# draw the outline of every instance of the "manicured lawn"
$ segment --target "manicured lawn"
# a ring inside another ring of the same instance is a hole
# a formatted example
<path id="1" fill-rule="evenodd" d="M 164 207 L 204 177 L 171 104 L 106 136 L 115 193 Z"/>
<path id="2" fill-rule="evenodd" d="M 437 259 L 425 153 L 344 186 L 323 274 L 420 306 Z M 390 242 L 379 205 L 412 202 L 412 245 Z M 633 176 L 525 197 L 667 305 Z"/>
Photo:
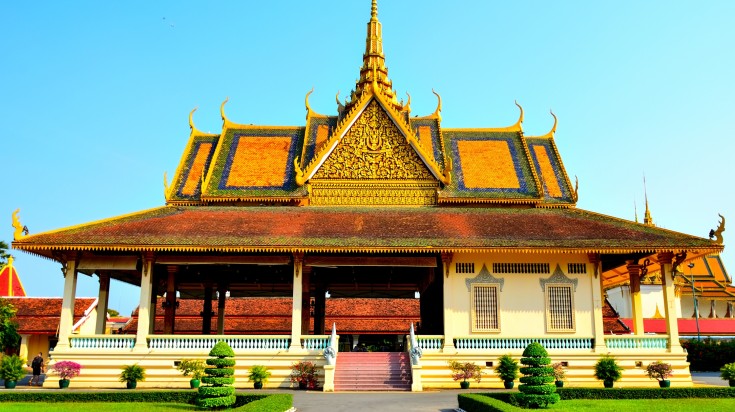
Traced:
<path id="1" fill-rule="evenodd" d="M 587 412 L 592 411 L 629 412 L 652 411 L 679 412 L 692 412 L 690 411 L 702 412 L 735 411 L 735 399 L 715 399 L 687 398 L 685 399 L 642 399 L 620 400 L 563 400 L 549 408 L 550 410 L 577 411 L 583 411 Z"/>
<path id="2" fill-rule="evenodd" d="M 4 412 L 29 411 L 48 412 L 69 412 L 67 411 L 82 412 L 90 411 L 99 412 L 128 412 L 142 410 L 147 412 L 170 411 L 194 411 L 201 410 L 192 405 L 172 403 L 136 403 L 88 402 L 73 403 L 69 402 L 50 403 L 44 402 L 10 402 L 4 403 L 0 409 Z"/>

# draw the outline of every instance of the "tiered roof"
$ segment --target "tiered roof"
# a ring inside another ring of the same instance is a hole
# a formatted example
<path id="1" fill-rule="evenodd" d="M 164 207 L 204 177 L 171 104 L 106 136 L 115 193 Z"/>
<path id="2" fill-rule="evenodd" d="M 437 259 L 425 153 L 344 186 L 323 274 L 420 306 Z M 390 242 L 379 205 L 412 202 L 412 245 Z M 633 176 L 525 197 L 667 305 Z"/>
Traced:
<path id="1" fill-rule="evenodd" d="M 222 103 L 223 128 L 219 135 L 197 131 L 190 113 L 191 136 L 170 187 L 166 188 L 166 203 L 164 207 L 41 234 L 24 236 L 17 221 L 14 247 L 59 260 L 56 250 L 105 251 L 271 252 L 275 251 L 392 252 L 428 253 L 466 251 L 552 251 L 627 254 L 630 260 L 662 251 L 689 252 L 688 259 L 721 251 L 723 243 L 576 209 L 577 190 L 570 181 L 554 141 L 556 126 L 541 136 L 524 136 L 522 107 L 518 121 L 509 127 L 470 129 L 441 129 L 441 98 L 434 113 L 421 117 L 410 117 L 410 105 L 397 102 L 392 82 L 388 79 L 382 47 L 382 31 L 377 16 L 377 3 L 373 1 L 362 67 L 355 91 L 333 116 L 314 113 L 306 99 L 307 117 L 305 126 L 261 126 L 238 124 L 228 120 Z M 623 266 L 605 279 L 613 283 L 628 276 Z M 620 268 L 626 260 L 617 257 L 603 269 Z"/>

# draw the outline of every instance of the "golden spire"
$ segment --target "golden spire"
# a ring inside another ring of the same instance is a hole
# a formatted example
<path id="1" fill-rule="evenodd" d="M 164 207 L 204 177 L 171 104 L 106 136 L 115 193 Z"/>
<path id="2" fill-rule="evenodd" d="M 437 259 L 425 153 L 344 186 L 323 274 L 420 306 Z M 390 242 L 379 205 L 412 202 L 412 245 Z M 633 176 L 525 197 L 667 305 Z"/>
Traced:
<path id="1" fill-rule="evenodd" d="M 643 220 L 644 225 L 651 226 L 655 226 L 653 222 L 649 208 L 647 196 L 646 182 L 645 177 L 643 177 L 644 183 L 645 208 L 644 221 Z"/>
<path id="2" fill-rule="evenodd" d="M 382 36 L 382 26 L 378 19 L 377 0 L 372 0 L 370 21 L 367 24 L 366 48 L 363 57 L 363 63 L 360 69 L 360 76 L 346 106 L 347 111 L 355 101 L 356 102 L 360 95 L 371 87 L 374 80 L 378 83 L 380 91 L 393 103 L 396 109 L 401 110 L 402 106 L 398 103 L 396 95 L 392 88 L 392 83 L 388 78 L 388 70 L 385 64 L 385 57 L 383 53 Z M 378 79 L 373 79 L 374 75 Z"/>

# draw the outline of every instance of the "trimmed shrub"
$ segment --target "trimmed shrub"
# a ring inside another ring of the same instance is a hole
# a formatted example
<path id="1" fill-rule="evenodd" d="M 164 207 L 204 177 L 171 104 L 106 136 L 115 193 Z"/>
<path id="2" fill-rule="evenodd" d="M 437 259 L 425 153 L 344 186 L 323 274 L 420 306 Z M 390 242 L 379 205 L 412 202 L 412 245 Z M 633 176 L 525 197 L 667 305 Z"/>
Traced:
<path id="1" fill-rule="evenodd" d="M 210 359 L 206 359 L 205 363 L 210 366 L 221 367 L 231 367 L 235 365 L 235 361 L 234 359 L 222 358 L 208 358 Z"/>
<path id="2" fill-rule="evenodd" d="M 485 394 L 458 394 L 458 407 L 467 412 L 485 412 L 489 411 L 496 412 L 508 412 L 523 411 L 523 409 L 509 403 L 510 396 L 503 399 Z"/>
<path id="3" fill-rule="evenodd" d="M 234 357 L 234 352 L 230 346 L 224 341 L 218 341 L 209 353 L 210 359 L 207 359 L 207 364 L 217 366 L 204 369 L 206 376 L 201 379 L 204 386 L 199 388 L 196 400 L 196 405 L 201 408 L 223 408 L 233 406 L 236 402 L 236 397 L 234 394 L 234 388 L 231 386 L 234 382 L 234 368 L 226 367 L 235 365 L 234 359 L 226 359 Z M 218 361 L 209 362 L 214 359 Z"/>
<path id="4" fill-rule="evenodd" d="M 232 386 L 207 386 L 200 389 L 199 394 L 210 397 L 230 396 L 235 394 L 235 388 Z"/>
<path id="5" fill-rule="evenodd" d="M 549 405 L 558 402 L 560 398 L 556 391 L 556 387 L 549 384 L 554 381 L 554 369 L 550 366 L 551 361 L 545 348 L 537 342 L 533 342 L 525 348 L 520 362 L 525 366 L 519 369 L 524 376 L 520 378 L 521 384 L 518 389 L 521 393 L 517 394 L 516 398 L 521 406 L 528 408 L 545 408 Z"/>

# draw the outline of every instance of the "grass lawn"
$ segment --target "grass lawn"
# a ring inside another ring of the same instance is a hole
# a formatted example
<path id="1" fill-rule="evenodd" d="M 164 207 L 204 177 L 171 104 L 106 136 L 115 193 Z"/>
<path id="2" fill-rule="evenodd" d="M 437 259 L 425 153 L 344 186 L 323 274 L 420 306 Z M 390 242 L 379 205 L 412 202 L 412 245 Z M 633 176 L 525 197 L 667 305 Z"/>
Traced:
<path id="1" fill-rule="evenodd" d="M 591 411 L 630 412 L 651 411 L 680 412 L 691 412 L 689 411 L 704 412 L 735 411 L 735 398 L 721 399 L 685 398 L 683 399 L 641 399 L 619 400 L 563 400 L 549 408 L 550 410 L 577 411 Z"/>
<path id="2" fill-rule="evenodd" d="M 29 411 L 58 412 L 78 411 L 113 412 L 129 412 L 143 409 L 147 412 L 170 411 L 202 411 L 191 405 L 176 403 L 154 403 L 148 402 L 144 403 L 136 402 L 125 403 L 101 402 L 56 402 L 52 403 L 46 402 L 4 402 L 0 409 L 4 412 Z"/>

